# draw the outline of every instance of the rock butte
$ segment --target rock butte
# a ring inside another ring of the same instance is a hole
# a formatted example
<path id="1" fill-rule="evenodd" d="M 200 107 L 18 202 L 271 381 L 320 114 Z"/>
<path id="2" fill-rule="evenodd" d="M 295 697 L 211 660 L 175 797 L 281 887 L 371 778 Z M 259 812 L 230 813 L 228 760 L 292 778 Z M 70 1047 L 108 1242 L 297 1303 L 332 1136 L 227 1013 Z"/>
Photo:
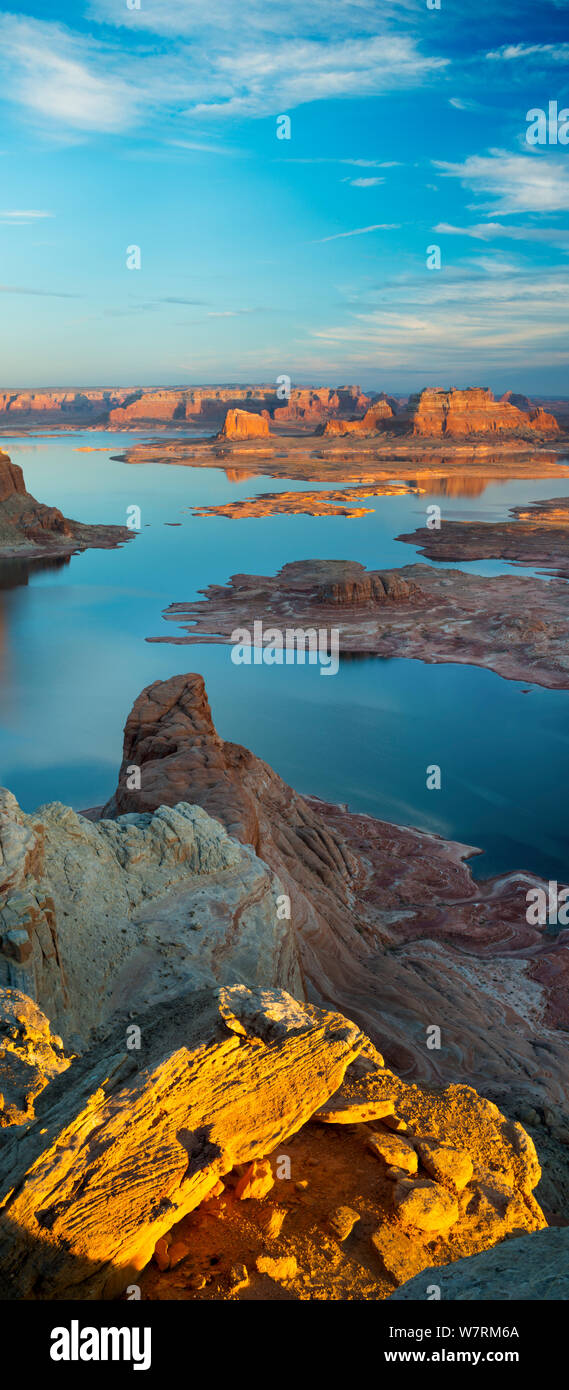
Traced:
<path id="1" fill-rule="evenodd" d="M 228 643 L 234 630 L 245 627 L 252 631 L 255 619 L 267 627 L 337 628 L 340 656 L 352 653 L 477 665 L 491 669 L 507 679 L 531 681 L 552 689 L 569 689 L 569 619 L 565 581 L 505 576 L 488 578 L 457 570 L 414 564 L 396 570 L 368 571 L 357 561 L 309 560 L 288 563 L 274 576 L 238 574 L 226 586 L 210 585 L 204 591 L 206 598 L 187 603 L 172 603 L 163 616 L 185 628 L 185 635 L 150 637 L 148 641 L 183 645 L 201 642 Z"/>
<path id="2" fill-rule="evenodd" d="M 23 557 L 34 560 L 44 557 L 67 557 L 86 548 L 112 548 L 132 538 L 134 533 L 126 527 L 113 525 L 88 525 L 65 518 L 58 509 L 38 502 L 26 490 L 22 469 L 4 453 L 0 451 L 0 558 Z"/>
<path id="3" fill-rule="evenodd" d="M 219 438 L 224 439 L 238 440 L 258 437 L 263 438 L 269 436 L 269 421 L 267 413 L 259 414 L 238 409 L 234 409 L 227 412 Z"/>

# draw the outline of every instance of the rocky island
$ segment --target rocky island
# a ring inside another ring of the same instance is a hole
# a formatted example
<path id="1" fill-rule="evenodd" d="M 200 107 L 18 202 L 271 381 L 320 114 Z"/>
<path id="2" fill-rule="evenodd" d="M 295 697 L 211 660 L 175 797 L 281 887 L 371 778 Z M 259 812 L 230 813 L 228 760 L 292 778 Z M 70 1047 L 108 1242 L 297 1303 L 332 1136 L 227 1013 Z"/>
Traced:
<path id="1" fill-rule="evenodd" d="M 358 561 L 309 560 L 287 563 L 276 576 L 235 574 L 227 586 L 210 585 L 203 600 L 172 603 L 163 616 L 186 629 L 184 635 L 148 637 L 147 641 L 189 644 L 205 641 L 228 643 L 237 629 L 252 629 L 256 619 L 268 628 L 294 626 L 312 629 L 325 625 L 339 632 L 340 654 L 373 654 L 380 657 L 411 657 L 430 662 L 447 662 L 484 666 L 508 679 L 532 681 L 552 689 L 569 689 L 569 621 L 566 582 L 502 576 L 490 579 L 456 569 L 440 569 L 415 563 L 392 571 L 368 571 Z"/>

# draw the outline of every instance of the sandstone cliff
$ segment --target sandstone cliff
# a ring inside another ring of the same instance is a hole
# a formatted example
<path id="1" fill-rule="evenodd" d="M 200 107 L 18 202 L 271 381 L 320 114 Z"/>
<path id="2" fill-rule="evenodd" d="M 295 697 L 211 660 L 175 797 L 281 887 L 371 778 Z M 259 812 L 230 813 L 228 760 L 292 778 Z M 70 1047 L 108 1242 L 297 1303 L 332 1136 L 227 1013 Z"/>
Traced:
<path id="1" fill-rule="evenodd" d="M 497 402 L 491 391 L 483 388 L 470 388 L 466 390 L 443 390 L 427 388 L 418 395 L 410 396 L 406 416 L 414 435 L 429 437 L 460 437 L 474 435 L 511 433 L 526 437 L 532 433 L 555 434 L 559 429 L 556 419 L 540 409 L 527 414 L 504 398 Z"/>
<path id="2" fill-rule="evenodd" d="M 21 468 L 12 462 L 6 454 L 0 451 L 0 557 L 22 557 L 34 559 L 46 556 L 64 557 L 87 548 L 110 548 L 133 538 L 134 533 L 126 527 L 109 525 L 88 525 L 65 518 L 59 509 L 38 502 L 27 492 Z"/>
<path id="3" fill-rule="evenodd" d="M 384 422 L 393 420 L 395 413 L 393 406 L 386 400 L 381 400 L 368 408 L 362 418 L 348 420 L 344 419 L 331 419 L 326 424 L 323 431 L 325 436 L 351 434 L 364 436 L 372 434 L 377 431 L 383 426 Z"/>
<path id="4" fill-rule="evenodd" d="M 227 412 L 219 438 L 236 439 L 262 438 L 269 436 L 269 420 L 266 412 L 261 415 L 251 412 L 235 409 Z"/>

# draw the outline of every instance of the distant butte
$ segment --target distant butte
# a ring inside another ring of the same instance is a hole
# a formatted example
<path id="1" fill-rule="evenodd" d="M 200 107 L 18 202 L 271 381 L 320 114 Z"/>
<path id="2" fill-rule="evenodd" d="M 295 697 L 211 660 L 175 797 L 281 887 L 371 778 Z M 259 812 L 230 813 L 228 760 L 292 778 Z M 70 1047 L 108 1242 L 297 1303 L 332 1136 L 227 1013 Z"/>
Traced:
<path id="1" fill-rule="evenodd" d="M 85 427 L 135 430 L 153 427 L 210 428 L 213 436 L 220 430 L 229 410 L 268 418 L 271 430 L 282 435 L 370 436 L 448 438 L 508 437 L 528 440 L 554 438 L 560 429 L 554 413 L 525 396 L 507 391 L 498 402 L 488 388 L 447 389 L 428 387 L 418 394 L 398 399 L 384 391 L 363 393 L 358 385 L 331 387 L 292 387 L 284 401 L 276 384 L 192 386 L 188 387 L 0 391 L 0 430 L 29 429 L 39 426 L 67 428 Z M 556 401 L 565 430 L 569 421 L 569 402 Z"/>

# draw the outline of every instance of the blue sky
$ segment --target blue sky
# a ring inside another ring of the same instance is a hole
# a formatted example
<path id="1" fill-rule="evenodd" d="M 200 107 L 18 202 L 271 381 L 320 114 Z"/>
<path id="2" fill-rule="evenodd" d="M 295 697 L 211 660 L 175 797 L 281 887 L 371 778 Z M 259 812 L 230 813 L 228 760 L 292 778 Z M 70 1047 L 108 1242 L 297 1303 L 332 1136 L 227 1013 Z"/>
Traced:
<path id="1" fill-rule="evenodd" d="M 15 11 L 0 10 L 0 90 L 2 99 L 0 224 L 1 386 L 187 384 L 220 381 L 270 381 L 283 372 L 304 383 L 361 382 L 364 387 L 405 392 L 430 384 L 476 384 L 569 396 L 569 145 L 528 146 L 526 112 L 554 101 L 569 107 L 569 4 L 564 0 L 441 1 L 440 11 L 415 0 L 140 0 L 140 10 L 121 0 L 24 0 Z M 142 270 L 127 270 L 126 250 L 140 245 Z M 276 117 L 290 115 L 291 140 L 278 140 Z M 441 246 L 442 269 L 427 270 L 429 245 Z"/>

